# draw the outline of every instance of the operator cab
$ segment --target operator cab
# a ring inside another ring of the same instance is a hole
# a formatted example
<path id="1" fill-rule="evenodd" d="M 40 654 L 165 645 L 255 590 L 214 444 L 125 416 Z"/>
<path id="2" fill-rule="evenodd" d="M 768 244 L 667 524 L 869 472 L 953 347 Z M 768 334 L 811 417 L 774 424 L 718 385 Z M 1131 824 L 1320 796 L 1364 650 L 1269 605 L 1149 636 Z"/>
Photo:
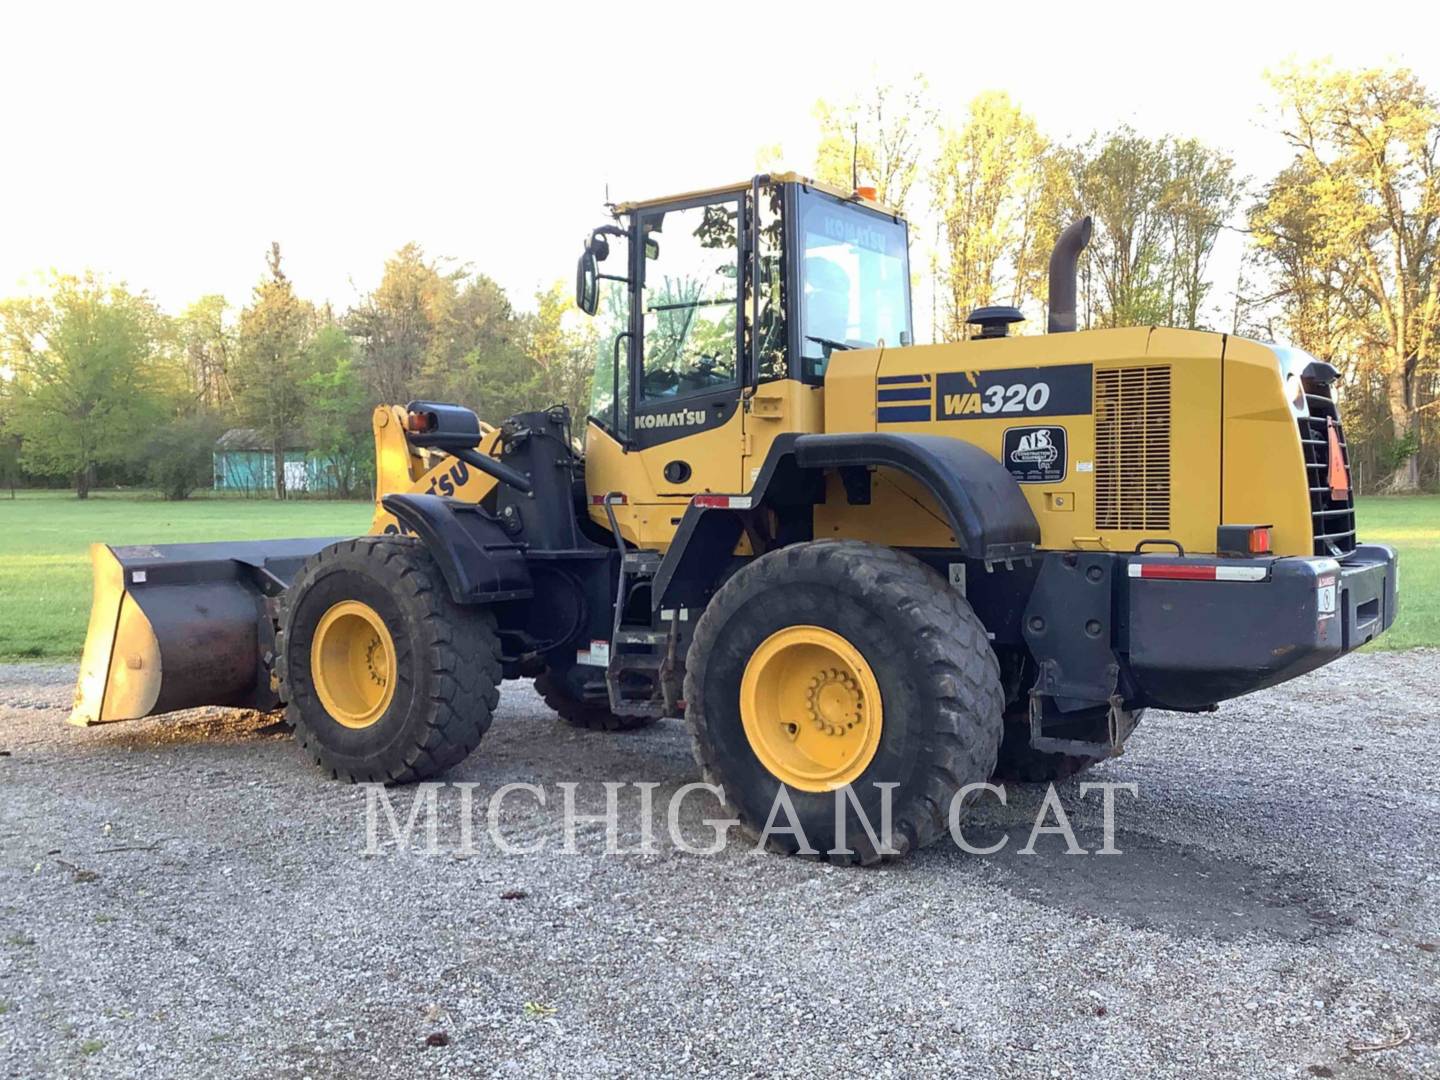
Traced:
<path id="1" fill-rule="evenodd" d="M 598 339 L 589 423 L 626 454 L 732 425 L 761 385 L 789 380 L 818 388 L 833 351 L 910 344 L 912 336 L 907 224 L 864 193 L 851 194 L 789 173 L 693 194 L 614 206 L 615 222 L 594 229 L 577 267 L 577 306 L 598 320 Z M 711 471 L 691 484 L 699 464 L 677 457 L 656 490 L 744 490 L 743 480 Z M 732 448 L 728 456 L 732 470 L 741 456 Z"/>

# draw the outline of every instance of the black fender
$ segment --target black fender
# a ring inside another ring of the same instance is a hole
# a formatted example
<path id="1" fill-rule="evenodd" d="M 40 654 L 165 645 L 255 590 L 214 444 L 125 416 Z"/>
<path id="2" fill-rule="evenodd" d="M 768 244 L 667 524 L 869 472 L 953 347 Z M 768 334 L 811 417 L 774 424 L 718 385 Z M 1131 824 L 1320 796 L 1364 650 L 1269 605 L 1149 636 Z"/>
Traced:
<path id="1" fill-rule="evenodd" d="M 529 598 L 534 594 L 523 545 L 512 540 L 494 517 L 475 504 L 430 494 L 393 494 L 382 497 L 382 507 L 396 517 L 405 530 L 421 539 L 439 566 L 455 602 L 465 604 L 486 603 Z"/>
<path id="2" fill-rule="evenodd" d="M 961 557 L 991 562 L 1032 556 L 1040 538 L 1039 525 L 1018 483 L 998 461 L 977 446 L 945 436 L 866 432 L 793 435 L 776 439 L 749 495 L 740 497 L 738 506 L 689 506 L 658 570 L 652 592 L 654 609 L 702 605 L 746 527 L 746 517 L 764 506 L 812 504 L 823 500 L 823 473 L 829 469 L 876 466 L 890 467 L 914 477 L 929 490 L 945 514 Z"/>
<path id="3" fill-rule="evenodd" d="M 941 435 L 860 432 L 797 436 L 794 447 L 796 463 L 803 469 L 840 468 L 850 466 L 887 466 L 910 475 L 926 487 L 946 515 L 962 556 L 991 562 L 1031 555 L 1040 538 L 1039 526 L 1019 485 L 997 459 L 973 444 Z"/>

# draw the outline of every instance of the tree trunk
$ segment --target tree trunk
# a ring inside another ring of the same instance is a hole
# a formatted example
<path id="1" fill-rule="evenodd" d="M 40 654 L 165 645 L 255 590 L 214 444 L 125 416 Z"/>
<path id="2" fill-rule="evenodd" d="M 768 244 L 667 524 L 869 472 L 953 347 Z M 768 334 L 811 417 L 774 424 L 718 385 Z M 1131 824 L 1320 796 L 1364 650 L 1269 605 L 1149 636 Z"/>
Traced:
<path id="1" fill-rule="evenodd" d="M 273 444 L 274 486 L 276 500 L 284 500 L 286 496 L 286 489 L 284 467 L 284 440 L 283 435 L 277 435 Z"/>
<path id="2" fill-rule="evenodd" d="M 1385 484 L 1385 490 L 1392 493 L 1413 492 L 1419 490 L 1419 449 L 1416 438 L 1418 431 L 1418 414 L 1413 405 L 1413 392 L 1402 361 L 1398 369 L 1387 374 L 1387 396 L 1394 440 L 1399 444 L 1408 444 L 1410 452 L 1403 460 L 1398 461 L 1395 470 Z"/>
<path id="3" fill-rule="evenodd" d="M 87 462 L 76 472 L 76 494 L 78 499 L 87 499 L 93 484 L 93 467 Z"/>

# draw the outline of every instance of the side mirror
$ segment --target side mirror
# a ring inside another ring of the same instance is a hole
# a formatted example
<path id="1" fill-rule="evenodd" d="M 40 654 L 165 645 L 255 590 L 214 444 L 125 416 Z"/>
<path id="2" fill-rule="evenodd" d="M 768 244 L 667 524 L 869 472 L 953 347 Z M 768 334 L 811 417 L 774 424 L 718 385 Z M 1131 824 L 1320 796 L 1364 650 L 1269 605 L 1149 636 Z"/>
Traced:
<path id="1" fill-rule="evenodd" d="M 588 246 L 578 260 L 576 280 L 576 306 L 587 315 L 594 316 L 598 308 L 598 271 L 595 253 Z"/>

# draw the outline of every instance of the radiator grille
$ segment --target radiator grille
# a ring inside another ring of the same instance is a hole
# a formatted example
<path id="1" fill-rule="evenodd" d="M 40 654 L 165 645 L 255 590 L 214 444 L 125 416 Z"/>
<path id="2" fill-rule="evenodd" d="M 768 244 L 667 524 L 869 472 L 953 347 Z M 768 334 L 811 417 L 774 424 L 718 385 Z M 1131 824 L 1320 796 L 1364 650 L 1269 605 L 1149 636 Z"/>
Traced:
<path id="1" fill-rule="evenodd" d="M 1170 525 L 1171 483 L 1171 369 L 1167 366 L 1096 370 L 1095 375 L 1096 442 L 1094 468 L 1096 529 L 1112 530 L 1167 530 Z"/>
<path id="2" fill-rule="evenodd" d="M 1315 554 L 1339 557 L 1352 552 L 1356 545 L 1356 527 L 1351 498 L 1333 499 L 1328 483 L 1329 465 L 1329 429 L 1332 423 L 1348 470 L 1348 452 L 1338 410 L 1330 386 L 1304 379 L 1309 414 L 1299 418 L 1300 437 L 1305 460 L 1311 510 Z"/>

